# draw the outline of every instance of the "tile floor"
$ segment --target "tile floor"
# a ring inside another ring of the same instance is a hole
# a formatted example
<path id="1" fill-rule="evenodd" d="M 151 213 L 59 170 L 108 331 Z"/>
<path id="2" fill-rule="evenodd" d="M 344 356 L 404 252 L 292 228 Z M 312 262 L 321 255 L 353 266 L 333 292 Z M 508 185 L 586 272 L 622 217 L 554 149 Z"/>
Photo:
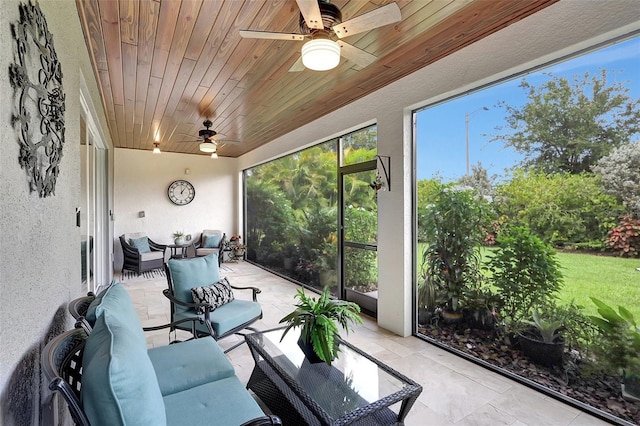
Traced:
<path id="1" fill-rule="evenodd" d="M 400 337 L 378 327 L 374 320 L 365 317 L 365 323 L 345 337 L 350 342 L 371 354 L 422 385 L 424 389 L 406 419 L 405 425 L 425 426 L 430 425 L 485 425 L 489 426 L 510 425 L 560 425 L 583 426 L 607 424 L 603 421 L 442 350 L 415 337 Z M 264 318 L 256 324 L 258 329 L 277 327 L 279 319 L 291 311 L 291 305 L 297 287 L 289 282 L 243 261 L 226 265 L 233 270 L 222 274 L 236 286 L 254 285 L 262 290 L 259 300 L 263 308 Z M 149 281 L 131 280 L 122 282 L 130 293 L 144 326 L 159 325 L 169 321 L 169 305 L 161 290 L 166 289 L 166 279 Z M 253 368 L 254 362 L 245 344 L 230 352 L 229 357 L 241 381 L 247 382 Z M 168 332 L 161 331 L 147 334 L 149 347 L 168 344 Z M 237 341 L 234 336 L 219 341 L 222 348 L 227 347 Z M 236 297 L 250 297 L 250 292 L 235 292 Z"/>

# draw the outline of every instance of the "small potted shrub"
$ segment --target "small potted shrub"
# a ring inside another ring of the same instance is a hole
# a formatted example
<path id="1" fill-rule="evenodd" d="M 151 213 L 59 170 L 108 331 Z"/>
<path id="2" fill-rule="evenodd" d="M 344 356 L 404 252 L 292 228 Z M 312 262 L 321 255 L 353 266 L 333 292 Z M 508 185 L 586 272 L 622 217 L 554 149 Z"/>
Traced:
<path id="1" fill-rule="evenodd" d="M 180 245 L 185 244 L 186 240 L 186 238 L 185 234 L 181 231 L 177 231 L 173 233 L 174 242 L 176 245 Z"/>
<path id="2" fill-rule="evenodd" d="M 530 326 L 518 334 L 519 338 L 521 351 L 530 359 L 534 362 L 548 367 L 562 363 L 565 341 L 560 332 L 564 325 L 564 319 L 554 319 L 549 317 L 545 318 L 538 310 L 534 310 L 532 315 L 533 321 L 525 320 L 524 323 Z"/>
<path id="3" fill-rule="evenodd" d="M 298 301 L 295 310 L 281 319 L 279 323 L 286 323 L 287 325 L 283 333 L 282 338 L 293 328 L 301 328 L 298 343 L 310 362 L 325 362 L 330 365 L 333 360 L 338 357 L 338 344 L 339 330 L 338 325 L 348 332 L 351 324 L 363 324 L 360 315 L 360 307 L 355 303 L 332 298 L 328 287 L 325 287 L 318 299 L 307 296 L 302 288 L 297 291 L 296 297 Z"/>

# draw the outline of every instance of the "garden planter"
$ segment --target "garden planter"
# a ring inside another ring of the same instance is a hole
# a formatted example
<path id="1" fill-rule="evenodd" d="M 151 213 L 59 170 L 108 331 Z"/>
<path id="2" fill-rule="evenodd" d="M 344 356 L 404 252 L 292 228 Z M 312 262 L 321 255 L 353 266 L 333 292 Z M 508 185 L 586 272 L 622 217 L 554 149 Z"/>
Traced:
<path id="1" fill-rule="evenodd" d="M 464 321 L 470 328 L 482 330 L 491 330 L 495 328 L 495 318 L 490 311 L 485 309 L 472 310 L 464 310 L 463 313 Z"/>
<path id="2" fill-rule="evenodd" d="M 463 318 L 463 313 L 461 312 L 448 311 L 444 310 L 446 311 L 442 311 L 442 317 L 444 322 L 450 324 L 455 324 L 461 322 Z"/>
<path id="3" fill-rule="evenodd" d="M 418 310 L 418 324 L 421 325 L 427 325 L 431 323 L 431 320 L 433 316 L 433 312 L 422 308 Z"/>
<path id="4" fill-rule="evenodd" d="M 623 398 L 629 401 L 636 402 L 640 402 L 640 375 L 625 375 L 623 378 L 623 382 L 621 386 L 622 394 Z"/>
<path id="5" fill-rule="evenodd" d="M 524 331 L 518 334 L 519 339 L 520 349 L 523 353 L 526 356 L 535 363 L 549 367 L 555 365 L 561 364 L 563 357 L 565 343 L 563 337 L 556 337 L 556 340 L 552 343 L 543 342 L 537 334 L 531 331 Z"/>

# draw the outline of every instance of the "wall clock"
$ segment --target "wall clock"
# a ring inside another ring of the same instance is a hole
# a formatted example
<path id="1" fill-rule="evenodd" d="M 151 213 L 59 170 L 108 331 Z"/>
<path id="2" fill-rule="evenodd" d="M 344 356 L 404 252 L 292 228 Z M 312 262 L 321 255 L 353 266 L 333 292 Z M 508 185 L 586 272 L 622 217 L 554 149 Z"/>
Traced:
<path id="1" fill-rule="evenodd" d="M 15 41 L 14 62 L 9 65 L 9 78 L 14 94 L 13 110 L 11 121 L 17 134 L 20 147 L 19 164 L 26 171 L 31 192 L 37 192 L 41 198 L 54 194 L 65 137 L 64 115 L 65 111 L 65 97 L 62 85 L 62 70 L 45 17 L 37 4 L 19 4 L 20 20 L 10 26 Z"/>
<path id="2" fill-rule="evenodd" d="M 185 180 L 176 180 L 169 185 L 168 192 L 168 197 L 174 204 L 179 205 L 185 205 L 190 203 L 194 199 L 195 195 L 195 190 L 192 184 Z"/>

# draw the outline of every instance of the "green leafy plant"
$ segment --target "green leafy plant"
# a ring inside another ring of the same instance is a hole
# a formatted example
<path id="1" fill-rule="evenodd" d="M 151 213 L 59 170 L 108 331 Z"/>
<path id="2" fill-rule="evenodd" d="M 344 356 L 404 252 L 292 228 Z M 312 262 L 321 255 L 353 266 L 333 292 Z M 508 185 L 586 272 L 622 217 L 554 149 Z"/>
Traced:
<path id="1" fill-rule="evenodd" d="M 174 239 L 183 238 L 185 236 L 184 232 L 180 231 L 177 231 L 172 234 Z"/>
<path id="2" fill-rule="evenodd" d="M 480 223 L 483 219 L 483 209 L 481 203 L 474 198 L 472 191 L 463 190 L 442 185 L 433 196 L 431 204 L 425 211 L 425 239 L 429 244 L 424 252 L 422 261 L 425 266 L 426 279 L 434 286 L 443 298 L 442 302 L 446 310 L 456 312 L 462 307 L 465 290 L 480 278 L 480 258 L 478 250 L 484 236 Z"/>
<path id="3" fill-rule="evenodd" d="M 492 275 L 492 283 L 498 290 L 498 297 L 501 317 L 506 321 L 507 328 L 515 330 L 522 325 L 523 320 L 530 318 L 534 307 L 545 308 L 553 303 L 562 285 L 562 274 L 553 249 L 539 238 L 531 233 L 527 227 L 514 227 L 504 231 L 498 239 L 499 247 L 487 263 Z"/>
<path id="4" fill-rule="evenodd" d="M 283 333 L 282 338 L 293 328 L 301 327 L 300 338 L 303 343 L 312 343 L 314 351 L 321 360 L 329 364 L 338 356 L 338 348 L 336 339 L 339 335 L 339 325 L 348 333 L 351 324 L 363 324 L 360 315 L 360 307 L 355 303 L 332 298 L 328 287 L 325 287 L 317 299 L 306 295 L 303 288 L 299 289 L 295 297 L 299 300 L 295 305 L 296 309 L 281 319 L 280 323 L 288 324 Z"/>
<path id="5" fill-rule="evenodd" d="M 546 343 L 553 343 L 559 336 L 559 332 L 564 324 L 564 319 L 556 319 L 544 318 L 537 309 L 534 309 L 532 315 L 533 321 L 525 320 L 523 321 L 524 323 L 534 327 L 539 333 L 542 338 L 542 341 Z"/>
<path id="6" fill-rule="evenodd" d="M 591 321 L 600 329 L 601 344 L 598 349 L 601 363 L 613 373 L 626 375 L 640 375 L 640 330 L 635 321 L 633 314 L 623 306 L 618 306 L 618 311 L 595 297 L 590 298 L 596 306 L 600 316 L 590 316 Z"/>

